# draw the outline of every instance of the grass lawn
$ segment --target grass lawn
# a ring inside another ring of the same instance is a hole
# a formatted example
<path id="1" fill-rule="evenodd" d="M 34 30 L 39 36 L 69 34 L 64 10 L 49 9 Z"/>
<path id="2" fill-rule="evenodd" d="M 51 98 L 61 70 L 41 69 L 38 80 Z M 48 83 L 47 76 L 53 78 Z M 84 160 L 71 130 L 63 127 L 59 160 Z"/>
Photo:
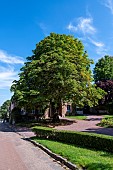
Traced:
<path id="1" fill-rule="evenodd" d="M 43 145 L 49 149 L 53 152 L 60 155 L 65 158 L 67 158 L 67 160 L 75 164 L 80 168 L 83 167 L 88 170 L 113 170 L 113 154 L 111 153 L 100 151 L 96 151 L 88 149 L 82 148 L 75 146 L 67 144 L 64 144 L 60 142 L 50 141 L 52 140 L 39 139 L 36 137 L 32 139 L 39 143 Z"/>
<path id="2" fill-rule="evenodd" d="M 87 117 L 88 116 L 81 115 L 77 115 L 75 116 L 66 116 L 66 118 L 75 119 L 81 120 L 85 120 Z"/>
<path id="3" fill-rule="evenodd" d="M 106 118 L 113 118 L 113 115 L 103 115 L 105 119 Z"/>
<path id="4" fill-rule="evenodd" d="M 113 115 L 104 115 L 104 117 L 98 125 L 99 126 L 110 128 L 113 128 Z"/>

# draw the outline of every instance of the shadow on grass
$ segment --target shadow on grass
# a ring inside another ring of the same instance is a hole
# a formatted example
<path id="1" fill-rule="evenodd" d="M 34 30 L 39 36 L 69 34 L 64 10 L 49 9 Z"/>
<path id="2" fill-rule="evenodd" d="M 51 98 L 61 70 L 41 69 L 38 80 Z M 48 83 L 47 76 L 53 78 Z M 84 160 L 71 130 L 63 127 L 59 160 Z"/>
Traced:
<path id="1" fill-rule="evenodd" d="M 75 120 L 61 119 L 60 118 L 60 122 L 52 123 L 53 122 L 49 122 L 41 125 L 43 126 L 44 125 L 49 127 L 53 127 L 53 128 L 57 126 L 65 126 L 70 125 L 74 123 L 76 123 L 76 121 Z"/>
<path id="2" fill-rule="evenodd" d="M 113 164 L 109 163 L 110 164 L 97 163 L 90 163 L 92 164 L 87 164 L 87 167 L 86 165 L 85 169 L 94 170 L 113 170 Z"/>
<path id="3" fill-rule="evenodd" d="M 28 122 L 18 123 L 17 126 L 26 127 L 30 128 L 34 126 L 39 126 L 50 127 L 61 126 L 65 126 L 70 125 L 76 122 L 75 120 L 62 119 L 61 118 L 59 122 L 52 122 L 52 121 L 48 119 L 46 120 L 42 120 L 38 122 Z"/>
<path id="4" fill-rule="evenodd" d="M 111 157 L 113 157 L 113 153 L 107 152 L 102 153 L 100 156 L 107 157 L 113 158 Z"/>

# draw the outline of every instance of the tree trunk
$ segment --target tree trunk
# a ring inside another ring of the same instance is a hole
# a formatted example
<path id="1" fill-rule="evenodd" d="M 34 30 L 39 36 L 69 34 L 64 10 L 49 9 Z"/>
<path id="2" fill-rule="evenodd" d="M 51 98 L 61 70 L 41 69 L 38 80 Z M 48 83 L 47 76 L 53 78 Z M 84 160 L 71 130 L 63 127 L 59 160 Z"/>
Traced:
<path id="1" fill-rule="evenodd" d="M 59 116 L 59 112 L 58 111 L 59 107 L 54 105 L 56 104 L 53 102 L 50 103 L 51 113 L 52 121 L 53 123 L 58 122 L 60 121 Z"/>

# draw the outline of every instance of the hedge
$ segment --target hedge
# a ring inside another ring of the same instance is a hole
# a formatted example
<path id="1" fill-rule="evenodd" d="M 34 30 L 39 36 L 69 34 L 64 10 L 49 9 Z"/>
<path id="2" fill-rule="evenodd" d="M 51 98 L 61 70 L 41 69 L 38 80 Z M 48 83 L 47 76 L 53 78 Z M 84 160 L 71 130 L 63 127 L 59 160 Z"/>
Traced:
<path id="1" fill-rule="evenodd" d="M 113 137 L 111 136 L 109 136 L 97 134 L 85 132 L 65 131 L 67 130 L 58 130 L 46 127 L 37 126 L 32 128 L 32 130 L 35 132 L 36 136 L 41 138 L 48 139 L 46 138 L 51 139 L 57 141 L 59 141 L 70 144 L 77 145 L 83 147 L 90 148 L 98 150 L 108 151 L 109 152 L 113 152 Z"/>

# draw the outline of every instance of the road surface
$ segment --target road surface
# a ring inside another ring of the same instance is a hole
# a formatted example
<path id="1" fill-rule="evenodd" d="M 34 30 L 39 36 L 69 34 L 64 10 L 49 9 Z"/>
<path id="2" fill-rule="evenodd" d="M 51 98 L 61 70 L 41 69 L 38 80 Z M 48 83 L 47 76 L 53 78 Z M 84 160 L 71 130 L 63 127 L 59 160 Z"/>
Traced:
<path id="1" fill-rule="evenodd" d="M 10 128 L 7 127 L 6 124 L 0 122 L 0 170 L 62 170 L 66 169 L 66 168 L 62 166 L 48 155 L 40 149 L 29 142 L 23 139 L 22 136 L 21 136 L 16 133 L 11 131 Z"/>

